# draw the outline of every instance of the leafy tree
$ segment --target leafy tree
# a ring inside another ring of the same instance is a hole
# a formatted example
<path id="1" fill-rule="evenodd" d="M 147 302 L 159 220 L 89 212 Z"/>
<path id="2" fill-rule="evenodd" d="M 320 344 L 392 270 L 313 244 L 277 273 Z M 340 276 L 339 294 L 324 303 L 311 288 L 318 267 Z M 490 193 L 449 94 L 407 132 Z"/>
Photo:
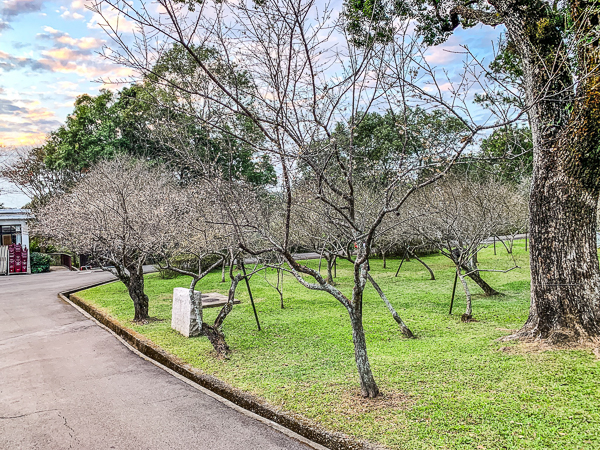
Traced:
<path id="1" fill-rule="evenodd" d="M 443 110 L 427 111 L 418 107 L 395 111 L 389 110 L 383 114 L 371 112 L 357 115 L 352 137 L 348 126 L 342 122 L 337 124 L 330 140 L 340 151 L 340 155 L 346 163 L 351 153 L 353 160 L 355 177 L 374 186 L 387 184 L 397 175 L 397 171 L 414 163 L 417 167 L 427 165 L 425 160 L 433 149 L 437 150 L 453 148 L 461 139 L 466 131 L 462 122 Z M 307 173 L 308 166 L 303 164 L 304 172 Z"/>
<path id="2" fill-rule="evenodd" d="M 504 75 L 503 83 L 513 83 L 522 94 L 522 105 L 528 116 L 532 135 L 533 159 L 532 184 L 529 208 L 530 212 L 532 294 L 529 317 L 523 328 L 511 337 L 557 343 L 594 339 L 600 336 L 600 308 L 597 301 L 600 288 L 600 271 L 596 246 L 596 210 L 600 193 L 600 72 L 598 64 L 600 60 L 600 10 L 596 3 L 577 0 L 554 2 L 542 0 L 401 0 L 383 1 L 375 5 L 368 1 L 350 0 L 346 2 L 347 14 L 353 26 L 372 39 L 392 39 L 369 31 L 389 26 L 394 18 L 400 16 L 414 19 L 425 44 L 443 43 L 458 27 L 467 28 L 480 24 L 506 27 L 506 43 L 491 69 Z"/>
<path id="3" fill-rule="evenodd" d="M 528 127 L 519 127 L 510 125 L 504 128 L 497 129 L 489 136 L 482 140 L 479 151 L 471 155 L 463 157 L 453 169 L 454 173 L 469 174 L 481 179 L 491 178 L 515 185 L 530 178 L 533 170 L 533 157 L 531 131 Z"/>

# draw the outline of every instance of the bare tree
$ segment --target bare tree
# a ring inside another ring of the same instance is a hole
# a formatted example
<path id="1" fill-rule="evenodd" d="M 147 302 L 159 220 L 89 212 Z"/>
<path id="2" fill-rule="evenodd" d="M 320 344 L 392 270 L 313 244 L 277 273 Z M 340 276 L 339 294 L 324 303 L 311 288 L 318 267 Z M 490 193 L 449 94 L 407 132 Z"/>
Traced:
<path id="1" fill-rule="evenodd" d="M 240 248 L 255 256 L 277 253 L 284 259 L 296 280 L 307 288 L 328 292 L 347 310 L 352 326 L 356 362 L 363 396 L 376 397 L 379 391 L 370 367 L 363 324 L 363 294 L 367 281 L 371 282 L 388 305 L 384 294 L 369 274 L 369 260 L 378 228 L 387 215 L 398 213 L 413 193 L 442 177 L 480 129 L 466 127 L 444 146 L 426 142 L 416 150 L 403 138 L 410 105 L 406 98 L 407 86 L 401 78 L 392 84 L 382 82 L 392 66 L 410 72 L 409 54 L 415 49 L 410 39 L 401 53 L 384 45 L 354 46 L 338 16 L 313 0 L 270 0 L 253 4 L 221 2 L 204 2 L 192 13 L 185 4 L 164 0 L 158 0 L 163 13 L 156 17 L 149 9 L 117 0 L 102 0 L 92 8 L 102 16 L 110 7 L 139 27 L 130 46 L 107 20 L 105 28 L 116 43 L 106 57 L 182 94 L 190 114 L 203 123 L 231 134 L 256 150 L 270 154 L 279 166 L 280 180 L 279 188 L 267 193 L 231 180 L 220 195 L 228 211 L 229 222 L 237 232 Z M 294 212 L 302 202 L 298 201 L 296 188 L 300 179 L 313 198 L 329 208 L 331 223 L 343 231 L 355 248 L 355 254 L 346 253 L 346 258 L 352 262 L 354 286 L 350 295 L 339 290 L 316 270 L 296 260 L 293 255 Z M 364 173 L 365 154 L 355 144 L 354 131 L 371 108 L 390 108 L 397 110 L 396 133 L 407 145 L 398 145 L 384 164 L 371 164 Z M 175 76 L 164 76 L 155 69 L 156 62 L 171 48 L 177 48 L 185 54 L 192 70 L 179 71 Z M 223 116 L 247 120 L 263 138 L 252 142 L 236 129 L 222 127 Z M 378 191 L 377 197 L 360 197 L 358 186 L 366 179 L 372 180 L 371 188 Z M 219 114 L 205 114 L 207 104 L 218 105 Z M 204 57 L 208 48 L 218 56 L 209 61 Z M 399 32 L 406 32 L 410 25 L 407 21 L 399 26 Z M 413 335 L 402 321 L 401 329 L 408 337 Z M 242 81 L 232 75 L 241 71 L 246 75 Z M 200 73 L 203 81 L 199 87 L 195 84 Z"/>
<path id="2" fill-rule="evenodd" d="M 238 250 L 234 250 L 234 231 L 223 208 L 219 196 L 220 189 L 214 185 L 221 180 L 215 178 L 211 183 L 199 181 L 179 191 L 179 197 L 171 200 L 178 202 L 177 232 L 171 235 L 171 239 L 161 250 L 160 255 L 162 259 L 160 266 L 191 277 L 189 292 L 190 300 L 198 326 L 197 333 L 207 337 L 218 354 L 227 355 L 230 351 L 222 329 L 224 321 L 233 308 L 236 290 L 239 282 L 255 273 L 253 270 L 250 274 L 234 273 L 234 261 L 242 255 Z M 227 302 L 222 308 L 212 326 L 204 321 L 202 300 L 195 295 L 197 284 L 214 269 L 225 264 L 229 260 L 229 277 L 231 282 Z M 196 260 L 196 270 L 190 267 L 182 267 L 180 263 L 182 259 L 186 261 Z M 211 261 L 203 267 L 205 260 Z"/>
<path id="3" fill-rule="evenodd" d="M 510 210 L 524 201 L 511 186 L 490 180 L 480 181 L 472 180 L 465 176 L 455 176 L 446 178 L 434 186 L 420 192 L 413 198 L 416 219 L 411 223 L 416 238 L 427 244 L 435 247 L 455 264 L 456 272 L 462 283 L 467 299 L 466 311 L 462 318 L 464 322 L 472 319 L 472 308 L 471 293 L 465 278 L 469 277 L 489 296 L 499 294 L 481 277 L 480 273 L 491 269 L 479 269 L 477 254 L 483 248 L 489 245 L 487 241 L 490 236 L 498 235 L 500 230 L 506 230 L 509 225 Z M 426 221 L 418 216 L 426 215 Z"/>
<path id="4" fill-rule="evenodd" d="M 15 150 L 11 155 L 0 162 L 0 179 L 4 179 L 14 185 L 24 194 L 33 200 L 35 206 L 36 203 L 42 203 L 48 199 L 53 195 L 58 195 L 63 193 L 77 181 L 83 174 L 66 169 L 54 169 L 50 170 L 45 163 L 45 159 L 46 155 L 43 147 L 24 147 Z"/>
<path id="5" fill-rule="evenodd" d="M 143 265 L 147 257 L 160 252 L 172 239 L 172 235 L 177 233 L 174 224 L 178 215 L 175 208 L 178 204 L 172 200 L 178 196 L 171 177 L 158 168 L 150 169 L 145 162 L 135 160 L 128 157 L 119 157 L 112 161 L 98 163 L 68 194 L 55 197 L 45 205 L 35 210 L 36 220 L 34 229 L 37 234 L 47 237 L 60 246 L 81 254 L 90 254 L 109 269 L 126 285 L 135 309 L 134 321 L 148 320 L 148 297 L 144 291 Z"/>

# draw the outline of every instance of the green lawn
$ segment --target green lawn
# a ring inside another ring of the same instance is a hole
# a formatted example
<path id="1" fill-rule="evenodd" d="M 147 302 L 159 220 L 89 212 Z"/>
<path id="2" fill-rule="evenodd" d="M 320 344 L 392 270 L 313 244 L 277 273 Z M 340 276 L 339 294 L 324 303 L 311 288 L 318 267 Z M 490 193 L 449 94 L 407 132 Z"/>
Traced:
<path id="1" fill-rule="evenodd" d="M 460 316 L 464 311 L 464 296 L 459 283 L 453 316 L 447 315 L 455 270 L 442 255 L 424 258 L 434 270 L 438 280 L 429 282 L 426 270 L 415 260 L 404 264 L 398 278 L 394 277 L 398 261 L 388 260 L 388 269 L 383 271 L 380 259 L 371 261 L 372 273 L 418 339 L 406 340 L 372 287 L 366 287 L 364 318 L 370 361 L 383 396 L 372 401 L 360 398 L 348 317 L 344 308 L 328 295 L 304 289 L 288 274 L 284 282 L 285 310 L 280 309 L 278 296 L 259 273 L 252 278 L 251 284 L 263 330 L 258 333 L 244 284 L 240 284 L 237 296 L 241 301 L 226 320 L 224 330 L 233 353 L 228 360 L 216 359 L 206 338 L 187 339 L 170 329 L 172 288 L 189 286 L 186 276 L 163 281 L 153 274 L 147 277 L 146 291 L 150 298 L 150 315 L 163 320 L 142 326 L 132 324 L 133 307 L 121 282 L 82 291 L 82 297 L 183 360 L 239 388 L 268 400 L 272 404 L 307 417 L 326 427 L 394 448 L 411 449 L 563 449 L 600 448 L 600 364 L 591 350 L 531 352 L 496 340 L 521 326 L 526 319 L 529 301 L 528 255 L 521 242 L 516 245 L 515 258 L 521 268 L 507 273 L 484 273 L 483 277 L 506 296 L 486 299 L 472 282 L 474 323 L 461 323 Z M 490 247 L 479 254 L 481 267 L 510 268 L 512 261 L 500 246 L 496 257 Z M 220 273 L 213 273 L 197 285 L 204 292 L 227 292 L 228 285 L 220 282 Z M 346 293 L 351 290 L 350 263 L 339 263 L 337 283 Z M 219 309 L 207 310 L 206 319 L 213 320 Z"/>

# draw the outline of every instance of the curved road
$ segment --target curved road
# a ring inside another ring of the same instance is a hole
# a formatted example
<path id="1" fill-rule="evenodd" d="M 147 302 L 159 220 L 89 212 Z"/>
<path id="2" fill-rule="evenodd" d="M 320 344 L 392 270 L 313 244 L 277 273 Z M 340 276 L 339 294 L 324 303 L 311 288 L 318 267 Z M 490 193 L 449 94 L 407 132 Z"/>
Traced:
<path id="1" fill-rule="evenodd" d="M 249 416 L 227 406 L 134 354 L 111 334 L 85 317 L 70 305 L 57 298 L 57 292 L 112 278 L 109 273 L 60 271 L 44 274 L 0 277 L 0 449 L 192 449 L 307 449 L 311 447 Z"/>

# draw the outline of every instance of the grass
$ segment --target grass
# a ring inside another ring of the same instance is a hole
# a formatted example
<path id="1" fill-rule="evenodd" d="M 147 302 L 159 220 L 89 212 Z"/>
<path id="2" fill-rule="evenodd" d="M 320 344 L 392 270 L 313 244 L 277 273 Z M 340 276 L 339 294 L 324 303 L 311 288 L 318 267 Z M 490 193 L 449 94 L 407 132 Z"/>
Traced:
<path id="1" fill-rule="evenodd" d="M 329 429 L 339 431 L 395 449 L 565 449 L 600 448 L 600 363 L 591 350 L 528 352 L 516 345 L 496 341 L 522 325 L 527 317 L 529 298 L 528 256 L 521 241 L 515 247 L 515 259 L 521 268 L 507 273 L 486 273 L 482 276 L 505 296 L 487 299 L 473 282 L 473 316 L 479 322 L 461 323 L 465 300 L 459 282 L 453 315 L 447 315 L 455 270 L 441 255 L 426 257 L 438 280 L 429 281 L 427 272 L 416 260 L 404 264 L 398 278 L 393 277 L 399 261 L 388 260 L 388 269 L 383 270 L 381 260 L 372 260 L 371 271 L 417 339 L 405 339 L 374 290 L 368 286 L 364 300 L 364 322 L 371 365 L 383 396 L 372 401 L 360 398 L 347 311 L 329 295 L 304 289 L 287 274 L 284 282 L 285 310 L 280 310 L 278 294 L 258 274 L 250 280 L 263 330 L 258 333 L 245 287 L 241 283 L 237 296 L 241 301 L 226 320 L 224 330 L 233 353 L 229 359 L 216 359 L 206 338 L 187 339 L 170 329 L 172 288 L 189 286 L 187 277 L 161 281 L 155 274 L 147 277 L 146 291 L 150 298 L 150 315 L 164 320 L 143 325 L 132 324 L 133 307 L 121 282 L 82 291 L 83 298 L 190 364 L 286 410 L 304 415 Z M 479 254 L 481 267 L 510 268 L 512 261 L 501 247 L 495 257 L 490 247 Z M 226 293 L 228 285 L 220 282 L 220 273 L 212 273 L 196 287 L 201 291 Z M 351 265 L 339 263 L 336 281 L 345 293 L 351 290 Z M 217 308 L 205 312 L 208 320 L 215 319 Z"/>

